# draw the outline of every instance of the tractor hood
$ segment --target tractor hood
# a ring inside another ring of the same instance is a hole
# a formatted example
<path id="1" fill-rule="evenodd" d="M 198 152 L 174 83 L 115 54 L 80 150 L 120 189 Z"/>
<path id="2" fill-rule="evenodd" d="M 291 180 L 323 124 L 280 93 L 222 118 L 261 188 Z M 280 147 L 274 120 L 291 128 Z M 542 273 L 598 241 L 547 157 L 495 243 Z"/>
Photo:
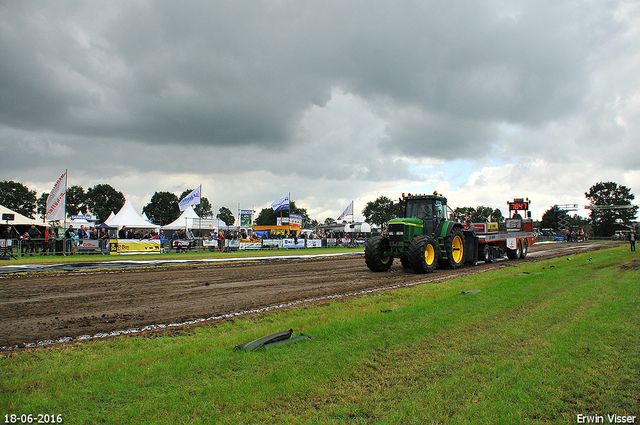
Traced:
<path id="1" fill-rule="evenodd" d="M 389 221 L 389 224 L 402 224 L 412 226 L 423 226 L 423 220 L 422 220 L 415 218 L 396 218 L 398 219 L 393 219 Z"/>

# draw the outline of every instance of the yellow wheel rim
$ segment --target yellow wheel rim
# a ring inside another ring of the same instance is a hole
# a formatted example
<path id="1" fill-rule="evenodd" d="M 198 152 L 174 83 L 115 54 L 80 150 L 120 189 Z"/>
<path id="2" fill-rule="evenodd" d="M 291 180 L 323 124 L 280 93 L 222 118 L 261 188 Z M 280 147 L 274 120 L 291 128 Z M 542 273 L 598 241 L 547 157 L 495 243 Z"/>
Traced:
<path id="1" fill-rule="evenodd" d="M 391 256 L 389 256 L 383 257 L 382 254 L 384 251 L 388 251 L 389 249 L 389 245 L 387 244 L 383 244 L 385 245 L 382 245 L 380 250 L 381 258 L 380 260 L 382 264 L 386 264 L 385 265 L 391 261 Z"/>
<path id="2" fill-rule="evenodd" d="M 425 261 L 427 265 L 431 265 L 434 263 L 435 259 L 435 251 L 433 245 L 429 244 L 428 244 L 425 249 L 425 254 L 424 252 L 425 257 Z"/>
<path id="3" fill-rule="evenodd" d="M 452 242 L 452 256 L 455 263 L 459 263 L 462 261 L 464 252 L 463 243 L 462 238 L 459 236 L 455 236 Z"/>

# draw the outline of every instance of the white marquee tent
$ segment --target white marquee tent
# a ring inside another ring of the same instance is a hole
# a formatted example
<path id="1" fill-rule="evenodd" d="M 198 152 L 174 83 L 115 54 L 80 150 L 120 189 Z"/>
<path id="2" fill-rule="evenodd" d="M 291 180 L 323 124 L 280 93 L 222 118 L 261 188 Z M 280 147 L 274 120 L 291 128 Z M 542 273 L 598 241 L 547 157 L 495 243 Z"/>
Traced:
<path id="1" fill-rule="evenodd" d="M 126 200 L 125 203 L 121 209 L 115 216 L 109 218 L 104 222 L 109 226 L 116 227 L 120 229 L 124 226 L 135 229 L 157 229 L 161 226 L 156 225 L 145 220 L 136 212 L 129 200 Z"/>
<path id="2" fill-rule="evenodd" d="M 46 224 L 40 219 L 31 219 L 12 210 L 4 206 L 0 205 L 0 214 L 14 214 L 14 220 L 8 223 L 10 225 L 29 225 L 33 224 L 37 226 L 42 226 Z M 5 221 L 1 221 L 3 225 L 8 222 Z"/>
<path id="3" fill-rule="evenodd" d="M 220 220 L 217 219 L 201 218 L 197 215 L 192 206 L 190 206 L 173 222 L 161 228 L 164 230 L 177 230 L 184 229 L 217 230 L 220 228 L 227 228 L 226 224 Z"/>

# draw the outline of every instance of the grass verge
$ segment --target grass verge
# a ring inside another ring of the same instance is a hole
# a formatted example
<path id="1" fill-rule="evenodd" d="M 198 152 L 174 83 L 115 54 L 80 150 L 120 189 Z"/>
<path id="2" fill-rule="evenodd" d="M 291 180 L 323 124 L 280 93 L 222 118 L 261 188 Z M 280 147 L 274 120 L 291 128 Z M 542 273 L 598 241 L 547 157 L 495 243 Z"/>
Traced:
<path id="1" fill-rule="evenodd" d="M 0 420 L 7 414 L 61 414 L 65 423 L 218 423 L 226 424 L 285 423 L 417 423 L 576 423 L 578 415 L 635 415 L 637 423 L 640 412 L 640 283 L 638 276 L 640 257 L 621 248 L 617 248 L 503 269 L 430 285 L 424 285 L 318 306 L 294 309 L 198 329 L 184 335 L 151 339 L 140 337 L 115 339 L 21 353 L 0 359 Z M 236 344 L 288 328 L 315 337 L 312 341 L 250 353 L 233 351 Z M 481 289 L 476 295 L 462 295 L 468 289 Z"/>

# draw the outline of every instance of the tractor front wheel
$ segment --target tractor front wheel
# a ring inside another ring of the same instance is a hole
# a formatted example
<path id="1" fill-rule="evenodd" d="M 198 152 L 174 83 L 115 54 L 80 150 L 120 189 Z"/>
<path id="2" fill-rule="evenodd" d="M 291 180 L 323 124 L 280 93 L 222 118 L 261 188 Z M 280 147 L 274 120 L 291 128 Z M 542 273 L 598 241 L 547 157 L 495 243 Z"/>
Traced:
<path id="1" fill-rule="evenodd" d="M 389 241 L 387 237 L 377 236 L 368 239 L 365 245 L 365 261 L 368 268 L 374 272 L 382 272 L 387 271 L 391 268 L 393 261 L 393 256 L 385 255 L 385 251 L 389 251 Z"/>
<path id="2" fill-rule="evenodd" d="M 419 236 L 414 238 L 411 243 L 409 249 L 409 256 L 410 262 L 415 273 L 429 273 L 435 271 L 438 257 L 438 246 L 436 240 L 431 236 L 425 235 L 427 236 Z"/>

